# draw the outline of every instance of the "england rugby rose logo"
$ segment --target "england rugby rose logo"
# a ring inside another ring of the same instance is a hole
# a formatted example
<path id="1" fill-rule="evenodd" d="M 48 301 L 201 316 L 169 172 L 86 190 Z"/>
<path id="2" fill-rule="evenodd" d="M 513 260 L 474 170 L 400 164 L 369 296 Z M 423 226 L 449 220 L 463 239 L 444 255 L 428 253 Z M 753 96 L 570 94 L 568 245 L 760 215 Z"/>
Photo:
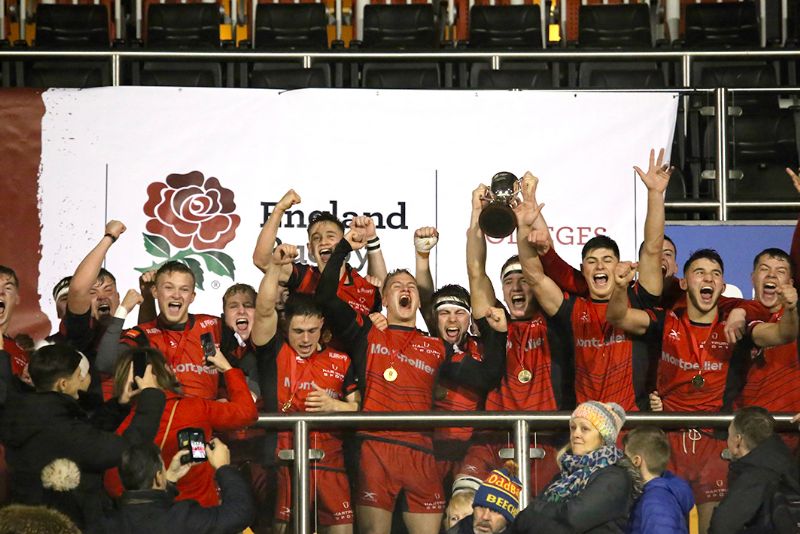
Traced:
<path id="1" fill-rule="evenodd" d="M 187 174 L 170 174 L 164 182 L 153 182 L 147 187 L 148 199 L 143 208 L 145 215 L 149 218 L 145 227 L 148 232 L 143 234 L 145 249 L 158 260 L 148 267 L 136 268 L 141 272 L 156 269 L 168 261 L 177 260 L 185 262 L 194 272 L 198 288 L 203 290 L 204 276 L 200 259 L 205 263 L 207 269 L 216 274 L 234 279 L 235 266 L 231 257 L 221 251 L 234 237 L 241 218 L 235 212 L 234 192 L 223 187 L 215 176 L 207 179 L 200 171 L 194 171 Z"/>

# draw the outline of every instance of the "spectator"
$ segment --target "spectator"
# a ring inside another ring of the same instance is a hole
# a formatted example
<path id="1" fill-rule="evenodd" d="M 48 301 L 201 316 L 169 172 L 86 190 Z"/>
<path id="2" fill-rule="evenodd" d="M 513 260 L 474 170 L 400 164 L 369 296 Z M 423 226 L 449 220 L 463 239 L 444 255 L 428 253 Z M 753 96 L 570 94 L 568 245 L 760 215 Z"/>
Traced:
<path id="1" fill-rule="evenodd" d="M 732 458 L 728 475 L 729 493 L 715 510 L 711 520 L 710 534 L 721 534 L 746 533 L 751 534 L 776 532 L 771 515 L 771 501 L 782 479 L 795 488 L 798 484 L 797 466 L 788 448 L 774 431 L 774 419 L 765 409 L 758 407 L 745 407 L 738 411 L 729 426 L 727 445 Z"/>
<path id="2" fill-rule="evenodd" d="M 177 431 L 189 427 L 202 429 L 209 440 L 213 431 L 234 430 L 255 423 L 258 414 L 241 369 L 233 368 L 218 348 L 216 354 L 208 359 L 209 365 L 222 374 L 229 397 L 227 402 L 214 401 L 195 397 L 183 396 L 181 389 L 163 354 L 155 348 L 133 348 L 122 353 L 116 367 L 115 378 L 115 391 L 123 391 L 133 380 L 133 362 L 139 358 L 152 367 L 158 388 L 165 392 L 167 399 L 158 430 L 153 441 L 161 447 L 163 459 L 170 460 L 178 451 Z M 178 485 L 180 492 L 178 500 L 194 500 L 203 506 L 213 506 L 219 503 L 212 467 L 204 463 L 194 468 Z M 106 488 L 114 498 L 122 494 L 122 485 L 116 470 L 110 470 L 105 477 Z M 132 420 L 128 417 L 118 428 L 117 433 L 125 432 Z"/>
<path id="3" fill-rule="evenodd" d="M 632 534 L 688 534 L 688 514 L 694 505 L 694 496 L 687 482 L 666 470 L 671 453 L 669 441 L 666 435 L 661 429 L 653 427 L 641 427 L 633 430 L 623 438 L 623 442 L 626 456 L 640 472 L 644 484 L 642 496 L 637 500 L 631 515 L 631 522 L 628 532 Z"/>
<path id="4" fill-rule="evenodd" d="M 37 506 L 13 504 L 0 509 L 0 534 L 80 534 L 80 531 L 69 518 L 60 512 L 44 506 Z"/>
<path id="5" fill-rule="evenodd" d="M 174 502 L 177 492 L 175 483 L 193 469 L 191 464 L 181 464 L 181 458 L 189 452 L 183 449 L 173 457 L 167 470 L 164 464 L 161 451 L 153 442 L 131 447 L 123 453 L 120 469 L 120 477 L 126 490 L 121 499 L 118 511 L 90 529 L 90 533 L 132 534 L 136 533 L 159 534 L 173 534 L 188 533 L 195 534 L 212 533 L 217 534 L 238 533 L 247 527 L 254 514 L 254 505 L 247 483 L 230 463 L 230 454 L 226 445 L 216 438 L 206 445 L 207 462 L 216 472 L 215 478 L 222 494 L 222 505 L 206 508 L 193 500 Z"/>
<path id="6" fill-rule="evenodd" d="M 618 404 L 589 401 L 581 404 L 575 409 L 570 420 L 570 442 L 561 452 L 558 459 L 561 472 L 537 499 L 518 515 L 513 527 L 514 533 L 533 534 L 541 532 L 556 533 L 564 532 L 600 534 L 625 532 L 633 502 L 641 491 L 641 478 L 638 472 L 615 444 L 625 418 L 625 411 Z"/>
<path id="7" fill-rule="evenodd" d="M 118 464 L 123 451 L 132 444 L 153 441 L 164 406 L 164 394 L 157 389 L 151 366 L 147 367 L 143 377 L 135 379 L 139 390 L 132 392 L 130 385 L 122 391 L 118 401 L 108 403 L 90 419 L 77 402 L 79 391 L 86 391 L 90 385 L 89 361 L 71 346 L 57 344 L 42 347 L 31 356 L 29 370 L 36 392 L 9 398 L 4 416 L 2 431 L 12 483 L 12 500 L 26 504 L 42 504 L 44 490 L 41 479 L 42 469 L 56 458 L 67 458 L 78 464 L 81 474 L 80 486 L 75 490 L 79 495 L 84 519 L 88 521 L 103 514 L 110 501 L 102 490 L 101 481 L 103 471 Z M 107 414 L 116 416 L 136 393 L 138 397 L 137 407 L 127 431 L 119 436 L 98 428 L 103 422 L 102 416 Z"/>
<path id="8" fill-rule="evenodd" d="M 473 514 L 473 501 L 477 490 L 480 486 L 482 482 L 480 479 L 469 476 L 463 476 L 456 479 L 453 483 L 451 495 L 450 499 L 445 509 L 443 523 L 443 527 L 446 532 L 464 518 Z"/>
<path id="9" fill-rule="evenodd" d="M 521 484 L 516 475 L 516 465 L 509 460 L 503 469 L 492 471 L 476 490 L 472 504 L 473 512 L 448 530 L 446 534 L 498 534 L 507 530 L 508 526 L 513 523 L 518 514 L 521 489 Z"/>

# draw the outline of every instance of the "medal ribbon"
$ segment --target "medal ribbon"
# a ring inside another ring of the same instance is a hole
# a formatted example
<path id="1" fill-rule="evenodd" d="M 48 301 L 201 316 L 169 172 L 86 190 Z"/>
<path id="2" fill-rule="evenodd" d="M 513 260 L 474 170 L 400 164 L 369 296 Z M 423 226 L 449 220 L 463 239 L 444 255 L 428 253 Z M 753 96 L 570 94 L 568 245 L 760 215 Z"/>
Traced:
<path id="1" fill-rule="evenodd" d="M 688 318 L 688 311 L 682 315 L 681 321 L 689 337 L 690 342 L 689 349 L 691 357 L 699 363 L 699 369 L 697 375 L 702 376 L 705 361 L 709 351 L 709 342 L 718 323 L 719 316 L 718 312 L 710 325 L 709 332 L 701 347 L 697 339 L 694 335 L 691 322 Z"/>
<path id="2" fill-rule="evenodd" d="M 390 353 L 390 362 L 389 368 L 394 368 L 395 357 L 399 354 L 403 353 L 410 344 L 414 337 L 416 333 L 416 328 L 408 333 L 407 338 L 403 342 L 402 346 L 398 349 L 392 349 Z"/>
<path id="3" fill-rule="evenodd" d="M 522 371 L 526 371 L 525 358 L 528 344 L 530 340 L 530 335 L 532 328 L 530 328 L 530 321 L 526 321 L 527 327 L 523 329 L 519 328 L 515 330 L 523 333 L 519 336 L 520 342 L 517 351 L 514 352 L 514 357 Z M 520 375 L 518 371 L 517 376 Z"/>
<path id="4" fill-rule="evenodd" d="M 302 383 L 308 373 L 308 369 L 312 366 L 307 362 L 305 363 L 299 378 L 297 376 L 297 366 L 298 368 L 297 358 L 302 358 L 292 348 L 292 353 L 290 361 L 290 392 L 288 400 L 282 404 L 281 409 L 284 412 L 288 411 L 293 401 L 301 383 Z"/>

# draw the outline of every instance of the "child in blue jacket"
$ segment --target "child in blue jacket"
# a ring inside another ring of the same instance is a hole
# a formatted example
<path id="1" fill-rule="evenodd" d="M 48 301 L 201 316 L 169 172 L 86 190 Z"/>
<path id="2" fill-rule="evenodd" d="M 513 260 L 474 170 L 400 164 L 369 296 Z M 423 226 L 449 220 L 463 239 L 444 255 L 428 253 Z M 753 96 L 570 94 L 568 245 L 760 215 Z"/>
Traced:
<path id="1" fill-rule="evenodd" d="M 669 442 L 663 431 L 652 427 L 641 427 L 633 430 L 625 436 L 623 442 L 625 454 L 640 471 L 644 482 L 643 493 L 636 502 L 630 517 L 628 532 L 632 534 L 688 534 L 688 515 L 694 504 L 694 498 L 690 487 L 686 481 L 665 470 L 671 454 Z"/>

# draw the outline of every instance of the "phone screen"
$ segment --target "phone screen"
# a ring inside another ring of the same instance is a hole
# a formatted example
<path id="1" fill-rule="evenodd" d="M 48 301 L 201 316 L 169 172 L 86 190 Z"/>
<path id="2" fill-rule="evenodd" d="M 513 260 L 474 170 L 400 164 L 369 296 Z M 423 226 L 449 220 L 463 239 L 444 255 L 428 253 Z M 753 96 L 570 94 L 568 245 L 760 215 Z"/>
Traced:
<path id="1" fill-rule="evenodd" d="M 206 360 L 210 357 L 216 355 L 216 348 L 213 337 L 211 333 L 203 333 L 200 338 L 204 354 Z"/>
<path id="2" fill-rule="evenodd" d="M 181 462 L 184 464 L 192 462 L 202 462 L 207 460 L 207 456 L 205 448 L 206 444 L 204 430 L 197 428 L 186 428 L 181 430 L 177 433 L 178 441 L 178 446 L 180 450 L 186 450 L 191 451 L 189 455 L 182 458 Z"/>
<path id="3" fill-rule="evenodd" d="M 200 440 L 196 435 L 190 440 L 190 444 L 191 456 L 192 460 L 196 462 L 203 461 L 207 460 L 207 457 L 205 447 L 205 443 L 201 436 L 199 436 Z"/>

